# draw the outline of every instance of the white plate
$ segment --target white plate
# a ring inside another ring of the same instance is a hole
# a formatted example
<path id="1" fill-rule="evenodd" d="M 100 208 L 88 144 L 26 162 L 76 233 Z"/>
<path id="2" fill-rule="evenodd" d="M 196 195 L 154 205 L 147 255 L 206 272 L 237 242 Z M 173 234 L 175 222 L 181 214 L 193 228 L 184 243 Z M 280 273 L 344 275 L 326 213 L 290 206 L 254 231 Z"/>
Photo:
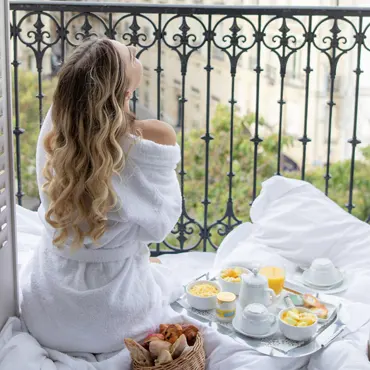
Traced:
<path id="1" fill-rule="evenodd" d="M 260 339 L 266 338 L 276 333 L 278 329 L 278 320 L 276 317 L 276 320 L 274 324 L 271 327 L 268 333 L 261 335 L 254 334 L 250 334 L 244 331 L 243 330 L 240 325 L 240 320 L 237 315 L 233 320 L 232 323 L 233 326 L 236 331 L 243 335 L 247 336 L 251 338 Z"/>
<path id="2" fill-rule="evenodd" d="M 325 323 L 331 320 L 333 316 L 337 311 L 337 306 L 335 305 L 322 300 L 319 298 L 317 298 L 321 304 L 325 305 L 325 306 L 328 310 L 328 317 L 325 319 L 318 317 L 318 322 L 321 323 Z M 289 308 L 289 307 L 286 302 L 284 298 L 284 302 L 287 308 Z M 296 307 L 305 307 L 303 306 L 293 306 Z M 310 310 L 309 307 L 308 309 Z"/>
<path id="3" fill-rule="evenodd" d="M 291 279 L 290 280 L 293 284 L 297 284 L 302 286 L 302 288 L 307 287 L 313 292 L 321 293 L 330 295 L 331 294 L 338 294 L 343 292 L 347 290 L 349 286 L 349 277 L 344 271 L 343 276 L 343 281 L 340 285 L 328 288 L 326 288 L 314 286 L 303 281 L 302 276 L 301 274 L 297 274 Z"/>
<path id="4" fill-rule="evenodd" d="M 343 273 L 340 271 L 338 271 L 340 275 L 339 276 L 337 280 L 337 281 L 332 284 L 318 284 L 311 281 L 307 276 L 309 272 L 310 271 L 306 270 L 302 273 L 302 279 L 304 283 L 307 283 L 312 286 L 319 288 L 324 288 L 328 289 L 333 288 L 338 286 L 343 282 L 344 278 Z"/>

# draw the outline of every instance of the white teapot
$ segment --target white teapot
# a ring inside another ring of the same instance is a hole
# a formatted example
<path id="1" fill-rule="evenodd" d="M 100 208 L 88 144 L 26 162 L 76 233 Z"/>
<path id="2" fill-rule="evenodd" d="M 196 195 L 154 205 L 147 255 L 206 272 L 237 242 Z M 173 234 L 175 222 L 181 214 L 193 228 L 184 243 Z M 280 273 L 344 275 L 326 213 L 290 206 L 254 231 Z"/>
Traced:
<path id="1" fill-rule="evenodd" d="M 252 274 L 242 274 L 242 281 L 241 288 L 239 296 L 239 302 L 242 309 L 243 309 L 250 304 L 257 303 L 262 304 L 267 307 L 276 302 L 277 298 L 274 291 L 268 287 L 268 283 L 267 278 L 259 274 L 259 270 L 256 268 L 252 268 Z"/>

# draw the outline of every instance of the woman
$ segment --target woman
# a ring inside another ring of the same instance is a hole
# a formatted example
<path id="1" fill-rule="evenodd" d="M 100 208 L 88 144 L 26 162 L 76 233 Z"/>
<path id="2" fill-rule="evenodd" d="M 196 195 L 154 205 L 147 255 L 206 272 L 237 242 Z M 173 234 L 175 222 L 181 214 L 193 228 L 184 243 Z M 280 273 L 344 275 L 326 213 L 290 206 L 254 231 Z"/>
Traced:
<path id="1" fill-rule="evenodd" d="M 21 279 L 22 301 L 21 309 L 23 319 L 29 331 L 43 346 L 65 352 L 106 353 L 123 349 L 123 338 L 141 336 L 159 324 L 162 307 L 169 303 L 171 291 L 171 278 L 163 266 L 150 264 L 148 243 L 162 241 L 174 226 L 181 212 L 181 196 L 175 170 L 181 157 L 174 130 L 166 123 L 153 120 L 139 121 L 130 113 L 129 104 L 133 91 L 139 87 L 142 76 L 142 66 L 135 56 L 135 49 L 107 39 L 85 41 L 73 54 L 61 69 L 52 107 L 46 118 L 40 134 L 37 151 L 37 171 L 41 202 L 38 213 L 45 226 L 41 245 L 23 272 Z"/>

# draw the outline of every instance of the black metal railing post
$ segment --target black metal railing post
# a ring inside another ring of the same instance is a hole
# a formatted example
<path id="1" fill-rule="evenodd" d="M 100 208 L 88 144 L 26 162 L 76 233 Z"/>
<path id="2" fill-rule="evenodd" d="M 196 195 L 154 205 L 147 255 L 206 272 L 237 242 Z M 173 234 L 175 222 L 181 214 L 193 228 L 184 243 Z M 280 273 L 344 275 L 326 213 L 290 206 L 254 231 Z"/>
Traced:
<path id="1" fill-rule="evenodd" d="M 258 27 L 256 31 L 254 36 L 256 41 L 257 47 L 257 52 L 256 65 L 254 69 L 256 76 L 256 90 L 255 97 L 256 95 L 255 114 L 255 125 L 254 136 L 249 140 L 254 143 L 253 160 L 253 183 L 252 198 L 252 202 L 254 201 L 257 195 L 257 179 L 258 157 L 258 146 L 263 140 L 259 135 L 260 104 L 261 73 L 263 72 L 263 68 L 261 66 L 261 51 L 263 38 L 264 34 L 262 30 L 262 22 L 261 15 L 258 15 Z"/>
<path id="2" fill-rule="evenodd" d="M 361 142 L 357 137 L 358 112 L 359 102 L 360 75 L 364 72 L 361 69 L 361 61 L 362 49 L 365 38 L 363 31 L 363 19 L 361 16 L 359 19 L 359 24 L 358 33 L 356 34 L 357 50 L 357 55 L 356 68 L 354 72 L 356 76 L 355 89 L 354 106 L 354 110 L 353 133 L 352 138 L 348 142 L 352 145 L 351 152 L 351 163 L 349 185 L 349 193 L 348 204 L 347 202 L 346 207 L 350 214 L 355 206 L 353 203 L 354 177 L 355 173 L 355 159 L 357 144 L 358 146 Z"/>
<path id="3" fill-rule="evenodd" d="M 302 143 L 303 149 L 302 158 L 301 175 L 301 179 L 305 181 L 306 162 L 307 148 L 307 144 L 312 140 L 307 136 L 308 124 L 309 102 L 309 97 L 310 79 L 311 73 L 313 70 L 311 67 L 311 51 L 312 43 L 314 36 L 312 32 L 312 17 L 310 14 L 309 18 L 308 31 L 304 36 L 307 43 L 307 51 L 306 66 L 304 70 L 305 74 L 305 96 L 304 119 L 304 123 L 303 136 L 298 140 Z"/>
<path id="4" fill-rule="evenodd" d="M 208 14 L 208 30 L 206 31 L 207 53 L 207 63 L 205 67 L 206 73 L 207 74 L 206 81 L 206 133 L 201 138 L 205 143 L 205 177 L 204 194 L 204 198 L 202 202 L 204 206 L 203 228 L 204 234 L 200 236 L 203 238 L 203 251 L 207 251 L 207 247 L 209 239 L 211 235 L 208 230 L 208 207 L 211 203 L 209 199 L 209 160 L 210 144 L 213 138 L 210 132 L 210 111 L 211 89 L 211 73 L 213 69 L 211 62 L 212 44 L 213 38 L 214 36 L 212 30 L 212 16 Z"/>

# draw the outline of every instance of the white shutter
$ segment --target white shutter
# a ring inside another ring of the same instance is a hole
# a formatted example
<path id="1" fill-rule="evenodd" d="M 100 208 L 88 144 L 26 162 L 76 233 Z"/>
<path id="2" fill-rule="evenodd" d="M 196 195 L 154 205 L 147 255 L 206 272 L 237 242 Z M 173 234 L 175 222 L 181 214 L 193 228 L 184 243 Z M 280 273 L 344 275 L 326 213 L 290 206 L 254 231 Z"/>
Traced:
<path id="1" fill-rule="evenodd" d="M 9 17 L 9 7 L 8 0 L 0 0 L 0 330 L 8 317 L 18 314 L 17 264 L 16 261 L 17 257 L 16 253 L 15 210 L 14 184 L 12 132 L 11 107 L 11 90 L 9 47 L 9 30 L 10 26 Z"/>

